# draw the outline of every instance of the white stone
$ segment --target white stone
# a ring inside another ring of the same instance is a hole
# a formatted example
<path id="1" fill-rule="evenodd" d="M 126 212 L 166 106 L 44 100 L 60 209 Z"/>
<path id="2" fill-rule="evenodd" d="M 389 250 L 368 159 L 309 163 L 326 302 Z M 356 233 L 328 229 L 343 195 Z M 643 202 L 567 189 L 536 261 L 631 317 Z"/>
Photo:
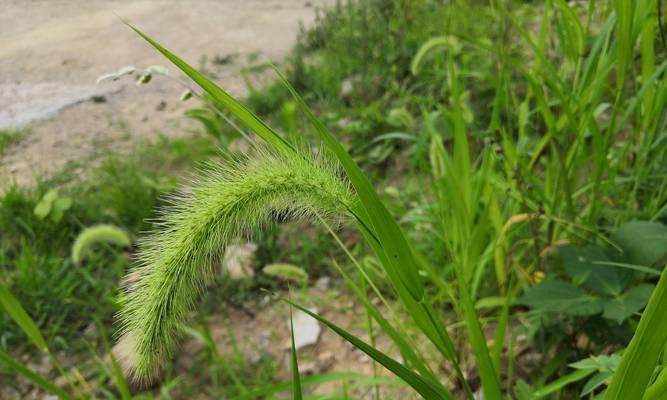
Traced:
<path id="1" fill-rule="evenodd" d="M 295 348 L 298 350 L 304 347 L 315 344 L 318 342 L 321 331 L 321 328 L 318 321 L 307 314 L 297 309 L 293 314 L 294 338 Z M 314 309 L 310 309 L 314 313 L 318 312 Z M 288 327 L 289 325 L 289 319 L 288 321 Z"/>

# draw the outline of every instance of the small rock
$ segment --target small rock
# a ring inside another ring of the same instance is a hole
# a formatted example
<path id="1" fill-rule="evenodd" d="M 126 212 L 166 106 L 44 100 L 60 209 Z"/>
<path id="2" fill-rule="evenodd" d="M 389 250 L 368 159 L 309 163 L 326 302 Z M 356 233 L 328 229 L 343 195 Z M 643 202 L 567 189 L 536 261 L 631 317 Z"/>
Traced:
<path id="1" fill-rule="evenodd" d="M 339 97 L 345 99 L 345 98 L 349 98 L 353 92 L 354 87 L 352 78 L 344 79 L 341 83 L 341 88 L 339 93 Z"/>
<path id="2" fill-rule="evenodd" d="M 304 347 L 315 344 L 318 342 L 321 331 L 321 328 L 318 321 L 299 309 L 298 310 L 293 313 L 294 341 L 296 349 L 298 350 Z M 311 312 L 316 313 L 318 312 L 314 309 L 310 309 Z M 289 327 L 289 319 L 287 322 Z"/>
<path id="3" fill-rule="evenodd" d="M 323 277 L 318 278 L 315 283 L 315 287 L 319 290 L 322 291 L 326 291 L 330 288 L 331 284 L 331 278 L 327 276 L 323 276 Z"/>
<path id="4" fill-rule="evenodd" d="M 344 118 L 339 119 L 337 123 L 339 128 L 342 129 L 346 129 L 353 121 L 352 119 L 348 117 L 344 117 Z"/>
<path id="5" fill-rule="evenodd" d="M 232 243 L 226 248 L 222 263 L 223 270 L 227 272 L 231 278 L 235 280 L 248 279 L 254 277 L 254 270 L 256 262 L 256 258 L 255 254 L 258 248 L 257 244 L 250 242 L 246 242 L 244 243 Z"/>

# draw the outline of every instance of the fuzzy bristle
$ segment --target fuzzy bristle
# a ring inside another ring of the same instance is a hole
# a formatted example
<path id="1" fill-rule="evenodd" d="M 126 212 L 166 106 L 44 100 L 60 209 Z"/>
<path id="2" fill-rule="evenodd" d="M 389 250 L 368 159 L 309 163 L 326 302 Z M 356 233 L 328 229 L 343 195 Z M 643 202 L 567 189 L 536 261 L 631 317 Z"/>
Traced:
<path id="1" fill-rule="evenodd" d="M 290 218 L 321 216 L 334 224 L 348 218 L 357 201 L 347 181 L 343 181 L 333 163 L 320 156 L 316 158 L 299 155 L 281 156 L 262 150 L 251 159 L 228 161 L 209 166 L 199 179 L 189 185 L 187 190 L 174 197 L 156 225 L 158 229 L 141 240 L 137 264 L 131 273 L 137 278 L 131 289 L 127 290 L 125 303 L 119 315 L 124 350 L 122 363 L 128 374 L 136 380 L 147 381 L 154 379 L 162 363 L 171 356 L 179 338 L 179 333 L 198 295 L 211 272 L 213 261 L 221 256 L 227 244 L 233 239 L 271 222 L 275 209 Z"/>

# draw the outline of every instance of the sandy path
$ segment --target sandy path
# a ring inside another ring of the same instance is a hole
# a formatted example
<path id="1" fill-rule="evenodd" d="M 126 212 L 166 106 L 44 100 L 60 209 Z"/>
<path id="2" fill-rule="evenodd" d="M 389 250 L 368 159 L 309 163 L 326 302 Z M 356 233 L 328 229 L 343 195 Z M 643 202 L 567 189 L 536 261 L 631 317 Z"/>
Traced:
<path id="1" fill-rule="evenodd" d="M 261 60 L 280 61 L 293 45 L 301 21 L 307 26 L 314 20 L 316 8 L 332 2 L 328 0 L 217 0 L 167 1 L 162 0 L 118 1 L 36 1 L 0 0 L 0 129 L 30 119 L 43 118 L 29 125 L 29 134 L 17 144 L 8 148 L 0 159 L 0 187 L 14 181 L 22 185 L 58 170 L 67 163 L 86 161 L 108 147 L 129 149 L 139 140 L 160 134 L 175 135 L 186 133 L 191 123 L 182 118 L 183 111 L 194 105 L 177 102 L 183 87 L 166 79 L 155 79 L 147 86 L 137 87 L 131 79 L 94 85 L 97 77 L 126 65 L 145 66 L 156 64 L 167 65 L 164 59 L 125 26 L 117 16 L 126 18 L 195 66 L 205 67 L 221 85 L 236 94 L 243 94 L 245 88 L 238 72 L 253 54 Z M 231 64 L 215 65 L 210 59 L 233 55 Z M 105 103 L 89 101 L 93 95 L 103 96 Z M 181 76 L 173 67 L 169 68 L 173 76 Z M 209 61 L 202 65 L 203 56 Z"/>

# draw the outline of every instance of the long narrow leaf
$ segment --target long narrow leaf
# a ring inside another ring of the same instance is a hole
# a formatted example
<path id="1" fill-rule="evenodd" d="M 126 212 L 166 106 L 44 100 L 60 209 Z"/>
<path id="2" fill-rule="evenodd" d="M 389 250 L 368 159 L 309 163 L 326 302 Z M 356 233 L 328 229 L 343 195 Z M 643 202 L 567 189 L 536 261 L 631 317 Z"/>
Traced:
<path id="1" fill-rule="evenodd" d="M 621 362 L 612 379 L 604 399 L 609 400 L 641 399 L 644 395 L 661 353 L 667 340 L 667 319 L 664 314 L 667 309 L 667 268 L 665 268 L 644 312 L 634 335 L 623 355 Z"/>
<path id="2" fill-rule="evenodd" d="M 312 112 L 301 97 L 280 72 L 276 70 L 282 82 L 290 92 L 319 134 L 325 144 L 334 153 L 345 170 L 361 201 L 384 251 L 391 266 L 401 279 L 403 283 L 415 300 L 420 301 L 423 297 L 423 288 L 417 270 L 417 265 L 412 255 L 408 244 L 400 228 L 381 201 L 368 179 L 343 147 L 333 136 L 324 125 Z"/>
<path id="3" fill-rule="evenodd" d="M 304 377 L 301 381 L 302 387 L 306 387 L 316 385 L 333 382 L 372 378 L 371 376 L 364 374 L 349 372 L 332 372 L 322 374 Z M 265 397 L 290 390 L 294 384 L 290 381 L 267 386 L 262 388 L 254 389 L 249 392 L 233 398 L 229 400 L 251 400 Z"/>
<path id="4" fill-rule="evenodd" d="M 0 302 L 5 310 L 19 326 L 30 339 L 41 351 L 45 352 L 49 351 L 47 345 L 43 337 L 31 317 L 27 314 L 23 308 L 13 295 L 4 287 L 0 287 Z"/>
<path id="5" fill-rule="evenodd" d="M 294 335 L 294 328 L 293 321 L 292 308 L 290 305 L 290 324 L 291 346 L 291 363 L 292 385 L 292 389 L 293 399 L 297 400 L 301 400 L 303 398 L 301 386 L 301 383 L 298 366 L 297 351 L 295 344 Z"/>
<path id="6" fill-rule="evenodd" d="M 31 370 L 24 365 L 10 357 L 8 354 L 0 350 L 0 360 L 14 369 L 33 383 L 48 392 L 58 397 L 63 400 L 75 399 L 66 392 L 49 381 Z"/>
<path id="7" fill-rule="evenodd" d="M 325 325 L 356 347 L 368 355 L 396 375 L 402 379 L 419 393 L 424 399 L 453 399 L 452 395 L 447 392 L 441 385 L 430 381 L 407 368 L 402 364 L 376 349 L 372 347 L 360 339 L 326 319 L 295 303 L 285 300 L 290 304 L 311 316 Z"/>
<path id="8" fill-rule="evenodd" d="M 282 152 L 294 152 L 294 148 L 283 138 L 243 105 L 209 79 L 188 64 L 183 60 L 166 49 L 135 27 L 126 22 L 126 24 L 179 68 L 213 98 L 217 102 L 228 110 L 236 117 L 247 127 L 256 133 L 279 151 Z"/>
<path id="9" fill-rule="evenodd" d="M 572 372 L 559 378 L 552 382 L 543 386 L 539 389 L 533 393 L 533 395 L 535 400 L 543 398 L 560 390 L 566 386 L 572 383 L 577 382 L 597 371 L 596 369 L 581 369 Z"/>

